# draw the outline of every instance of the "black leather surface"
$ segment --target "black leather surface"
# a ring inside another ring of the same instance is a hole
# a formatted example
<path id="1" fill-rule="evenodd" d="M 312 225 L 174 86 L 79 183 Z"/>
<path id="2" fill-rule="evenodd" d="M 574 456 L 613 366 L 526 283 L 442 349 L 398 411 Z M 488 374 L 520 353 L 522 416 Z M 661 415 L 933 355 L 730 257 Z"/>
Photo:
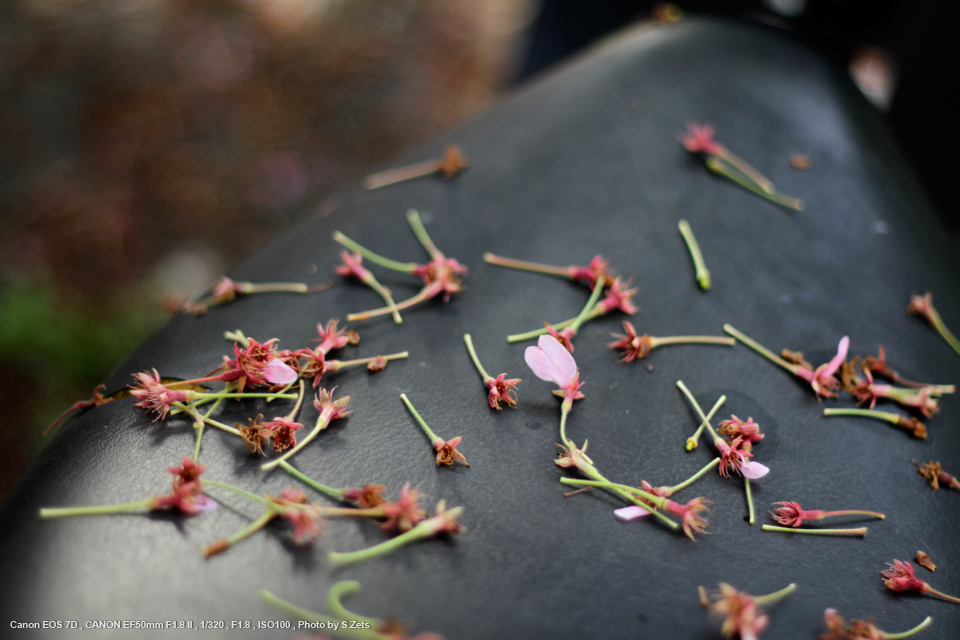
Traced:
<path id="1" fill-rule="evenodd" d="M 409 311 L 400 327 L 386 318 L 353 324 L 363 341 L 343 354 L 411 353 L 376 376 L 350 370 L 324 379 L 352 397 L 352 413 L 294 459 L 297 468 L 333 487 L 379 482 L 395 492 L 407 480 L 435 499 L 464 507 L 465 532 L 455 540 L 423 542 L 384 558 L 334 572 L 325 562 L 325 552 L 360 549 L 383 539 L 373 523 L 332 522 L 315 548 L 300 552 L 279 526 L 207 561 L 201 547 L 244 526 L 259 510 L 236 498 L 215 513 L 192 518 L 132 515 L 40 521 L 37 508 L 137 500 L 167 489 L 169 466 L 193 448 L 193 431 L 184 420 L 153 423 L 127 400 L 93 409 L 62 428 L 0 510 L 0 625 L 10 620 L 250 620 L 283 618 L 258 601 L 260 588 L 323 613 L 327 587 L 338 579 L 359 579 L 364 590 L 345 604 L 361 615 L 402 618 L 412 631 L 433 630 L 452 638 L 712 638 L 720 635 L 698 603 L 696 587 L 725 581 L 757 595 L 797 583 L 797 593 L 772 609 L 767 639 L 813 638 L 827 606 L 898 632 L 933 615 L 929 638 L 960 637 L 960 607 L 933 599 L 887 592 L 879 577 L 887 562 L 925 550 L 940 568 L 920 576 L 944 592 L 960 594 L 960 493 L 929 490 L 909 461 L 941 460 L 946 470 L 960 471 L 957 398 L 947 397 L 924 442 L 872 420 L 821 418 L 822 407 L 807 386 L 742 347 L 664 347 L 643 364 L 621 365 L 604 344 L 623 318 L 611 317 L 587 325 L 575 344 L 586 396 L 571 412 L 568 433 L 577 443 L 589 438 L 593 461 L 613 480 L 673 485 L 710 460 L 709 446 L 687 454 L 682 445 L 697 423 L 674 384 L 681 377 L 706 408 L 726 393 L 725 415 L 753 416 L 768 435 L 755 452 L 773 471 L 755 485 L 758 525 L 748 527 L 742 482 L 711 475 L 679 496 L 713 500 L 709 534 L 695 543 L 654 523 L 614 521 L 615 500 L 597 491 L 564 499 L 563 471 L 554 465 L 560 402 L 523 365 L 523 345 L 507 345 L 505 335 L 576 315 L 586 299 L 585 289 L 573 283 L 484 265 L 483 251 L 557 264 L 584 263 L 600 252 L 639 286 L 637 328 L 653 335 L 720 332 L 727 321 L 773 348 L 802 349 L 814 365 L 830 358 L 841 335 L 851 336 L 853 353 L 873 353 L 883 343 L 891 365 L 909 378 L 960 383 L 960 360 L 927 325 L 903 311 L 910 293 L 932 290 L 944 320 L 960 328 L 958 259 L 880 121 L 839 71 L 776 32 L 738 24 L 690 20 L 629 34 L 530 87 L 447 136 L 465 149 L 474 166 L 453 181 L 426 179 L 371 192 L 350 191 L 334 213 L 313 217 L 235 270 L 234 278 L 257 281 L 308 280 L 332 272 L 340 251 L 329 235 L 337 228 L 370 248 L 401 260 L 426 260 L 402 214 L 417 207 L 438 246 L 470 267 L 466 290 L 452 300 Z M 374 292 L 349 283 L 313 296 L 274 295 L 240 300 L 199 318 L 178 317 L 148 341 L 106 382 L 111 391 L 129 383 L 131 373 L 153 367 L 168 376 L 201 376 L 231 350 L 222 331 L 240 328 L 260 341 L 276 336 L 287 349 L 305 346 L 321 321 L 381 305 Z M 715 123 L 720 140 L 808 206 L 800 213 L 786 212 L 709 173 L 674 137 L 688 119 Z M 809 508 L 882 510 L 864 540 L 762 533 L 773 501 L 796 500 Z M 264 476 L 242 442 L 210 432 L 201 455 L 208 477 L 275 493 L 290 482 L 281 471 Z M 461 341 L 469 331 L 488 370 L 521 378 L 519 409 L 492 412 Z M 470 468 L 435 468 L 428 443 L 398 399 L 404 391 L 441 437 L 461 436 Z M 689 219 L 713 274 L 713 289 L 701 293 L 675 224 Z M 4 626 L 3 638 L 128 637 L 135 632 L 11 631 Z M 230 631 L 193 633 L 204 638 L 289 637 L 283 632 Z M 415 291 L 415 282 L 387 274 L 381 279 L 401 298 Z M 810 171 L 791 170 L 787 158 L 797 152 L 811 158 Z M 260 410 L 247 404 L 225 411 L 225 422 Z M 443 140 L 409 159 L 438 156 Z"/>

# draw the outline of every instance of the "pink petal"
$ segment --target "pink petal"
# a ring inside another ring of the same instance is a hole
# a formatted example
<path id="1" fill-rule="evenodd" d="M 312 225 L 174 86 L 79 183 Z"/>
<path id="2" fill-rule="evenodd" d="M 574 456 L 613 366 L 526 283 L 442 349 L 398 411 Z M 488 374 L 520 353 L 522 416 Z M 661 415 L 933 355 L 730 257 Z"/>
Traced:
<path id="1" fill-rule="evenodd" d="M 849 336 L 844 336 L 840 341 L 838 345 L 838 354 L 832 358 L 823 372 L 826 375 L 833 375 L 844 361 L 848 353 L 849 345 Z"/>
<path id="2" fill-rule="evenodd" d="M 195 507 L 199 513 L 205 513 L 213 511 L 218 508 L 218 503 L 213 499 L 205 495 L 200 495 L 195 498 L 194 503 Z"/>
<path id="3" fill-rule="evenodd" d="M 651 512 L 647 509 L 639 505 L 635 505 L 616 509 L 614 512 L 615 517 L 619 520 L 625 522 L 630 521 L 650 515 Z"/>
<path id="4" fill-rule="evenodd" d="M 548 358 L 553 364 L 557 377 L 553 379 L 559 386 L 564 387 L 573 379 L 577 372 L 576 362 L 571 354 L 561 343 L 551 336 L 547 335 L 542 335 L 538 341 L 538 346 L 544 351 Z"/>
<path id="5" fill-rule="evenodd" d="M 544 351 L 539 347 L 535 347 L 531 346 L 526 348 L 524 355 L 525 361 L 530 368 L 538 378 L 547 381 L 555 381 L 555 371 L 552 363 Z"/>
<path id="6" fill-rule="evenodd" d="M 263 378 L 271 384 L 280 384 L 284 385 L 292 383 L 296 381 L 298 377 L 296 371 L 282 361 L 277 359 L 272 359 L 266 366 L 263 371 Z"/>
<path id="7" fill-rule="evenodd" d="M 746 462 L 741 465 L 741 471 L 744 477 L 751 479 L 758 479 L 763 477 L 769 473 L 769 468 L 766 466 L 758 462 L 750 461 L 751 462 Z"/>

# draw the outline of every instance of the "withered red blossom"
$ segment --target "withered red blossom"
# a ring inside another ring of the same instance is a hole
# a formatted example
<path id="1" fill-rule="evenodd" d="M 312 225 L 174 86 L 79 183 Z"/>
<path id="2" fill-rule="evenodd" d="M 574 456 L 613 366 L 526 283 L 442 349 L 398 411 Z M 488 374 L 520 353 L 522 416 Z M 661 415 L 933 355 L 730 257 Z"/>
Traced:
<path id="1" fill-rule="evenodd" d="M 245 426 L 235 422 L 234 424 L 246 442 L 251 453 L 255 453 L 266 456 L 263 448 L 269 441 L 273 434 L 263 425 L 263 415 L 259 414 L 254 418 L 248 418 L 248 425 Z"/>
<path id="2" fill-rule="evenodd" d="M 960 490 L 960 482 L 952 475 L 943 470 L 940 462 L 935 461 L 931 461 L 921 465 L 912 460 L 912 462 L 917 466 L 918 472 L 926 478 L 933 490 L 938 490 L 941 485 Z"/>
<path id="3" fill-rule="evenodd" d="M 338 329 L 338 319 L 330 319 L 325 327 L 321 324 L 317 325 L 320 343 L 317 348 L 319 352 L 326 354 L 333 350 L 342 348 L 348 345 L 354 345 L 358 344 L 360 339 L 358 334 L 354 331 L 346 329 Z"/>
<path id="4" fill-rule="evenodd" d="M 690 540 L 695 540 L 694 534 L 705 533 L 708 525 L 708 520 L 702 515 L 705 512 L 709 513 L 709 501 L 701 497 L 697 497 L 689 501 L 685 504 L 681 504 L 669 499 L 666 500 L 664 506 L 665 510 L 680 517 L 684 532 Z"/>
<path id="5" fill-rule="evenodd" d="M 272 433 L 272 445 L 275 452 L 280 453 L 292 447 L 296 446 L 296 431 L 304 427 L 301 423 L 295 422 L 283 417 L 278 417 L 272 421 L 263 423 L 263 427 Z"/>
<path id="6" fill-rule="evenodd" d="M 186 455 L 183 458 L 182 466 L 178 467 L 168 467 L 168 471 L 174 476 L 173 481 L 173 485 L 175 489 L 180 485 L 196 482 L 199 489 L 199 476 L 205 471 L 206 467 L 196 462 Z"/>
<path id="7" fill-rule="evenodd" d="M 748 417 L 747 421 L 743 421 L 733 414 L 730 420 L 720 421 L 717 431 L 732 440 L 739 438 L 743 440 L 742 448 L 748 451 L 750 450 L 750 444 L 758 442 L 764 438 L 757 423 L 753 421 L 752 417 Z"/>
<path id="8" fill-rule="evenodd" d="M 386 500 L 382 496 L 385 486 L 377 484 L 371 484 L 367 483 L 361 488 L 349 488 L 344 490 L 344 497 L 350 500 L 357 502 L 361 508 L 370 509 L 385 504 Z"/>
<path id="9" fill-rule="evenodd" d="M 380 525 L 384 531 L 395 531 L 401 533 L 408 531 L 428 515 L 419 505 L 420 493 L 417 489 L 411 489 L 409 483 L 405 483 L 401 489 L 399 499 L 394 502 L 382 502 L 382 508 L 387 518 L 385 522 Z"/>
<path id="10" fill-rule="evenodd" d="M 152 375 L 148 372 L 135 373 L 136 382 L 130 388 L 130 394 L 139 399 L 134 405 L 142 407 L 155 416 L 154 420 L 164 420 L 174 402 L 188 402 L 190 392 L 183 390 L 172 390 L 161 382 L 161 378 L 157 370 L 153 368 Z"/>
<path id="11" fill-rule="evenodd" d="M 623 321 L 623 328 L 626 334 L 611 334 L 619 340 L 606 344 L 609 348 L 621 350 L 621 356 L 620 363 L 626 363 L 631 362 L 636 359 L 644 359 L 652 352 L 652 344 L 650 336 L 647 335 L 639 336 L 634 327 L 629 321 Z"/>
<path id="12" fill-rule="evenodd" d="M 718 593 L 713 596 L 709 606 L 709 610 L 712 617 L 721 620 L 721 632 L 727 638 L 739 637 L 743 640 L 755 640 L 760 632 L 766 628 L 769 620 L 768 616 L 761 614 L 753 596 L 745 592 L 738 591 L 728 583 L 720 583 Z"/>
<path id="13" fill-rule="evenodd" d="M 432 443 L 434 448 L 437 452 L 436 459 L 437 466 L 443 465 L 450 466 L 459 461 L 465 466 L 470 466 L 461 452 L 456 449 L 462 440 L 460 435 L 449 440 L 445 440 L 441 438 L 436 438 Z"/>
<path id="14" fill-rule="evenodd" d="M 568 352 L 573 353 L 574 351 L 574 345 L 572 341 L 576 334 L 576 331 L 571 326 L 558 331 L 550 324 L 546 322 L 544 324 L 547 333 L 563 346 Z"/>
<path id="15" fill-rule="evenodd" d="M 387 365 L 388 361 L 382 356 L 379 355 L 370 360 L 367 365 L 367 369 L 371 372 L 376 373 L 381 371 L 385 369 Z"/>
<path id="16" fill-rule="evenodd" d="M 640 309 L 632 303 L 633 296 L 637 293 L 637 289 L 633 288 L 625 288 L 630 286 L 631 282 L 624 283 L 618 276 L 612 282 L 604 298 L 599 301 L 596 305 L 605 313 L 609 313 L 614 310 L 618 309 L 623 312 L 632 315 Z"/>
<path id="17" fill-rule="evenodd" d="M 896 591 L 912 590 L 923 592 L 926 590 L 928 585 L 923 581 L 915 577 L 915 573 L 912 565 L 907 562 L 896 559 L 892 563 L 888 563 L 889 568 L 880 573 L 883 577 L 885 586 L 890 589 Z"/>

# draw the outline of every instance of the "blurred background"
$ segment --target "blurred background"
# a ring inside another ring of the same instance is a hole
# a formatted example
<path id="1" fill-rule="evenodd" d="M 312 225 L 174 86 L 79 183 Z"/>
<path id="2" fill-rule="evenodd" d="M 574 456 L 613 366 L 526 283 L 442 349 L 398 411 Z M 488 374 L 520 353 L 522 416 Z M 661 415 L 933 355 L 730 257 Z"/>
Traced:
<path id="1" fill-rule="evenodd" d="M 712 13 L 766 23 L 793 34 L 846 68 L 865 94 L 888 119 L 941 210 L 953 214 L 949 198 L 956 131 L 939 123 L 957 64 L 940 3 L 923 0 L 767 0 L 668 4 L 621 0 L 10 0 L 0 3 L 0 401 L 4 409 L 0 424 L 0 496 L 4 495 L 42 445 L 41 431 L 64 409 L 90 393 L 136 344 L 166 321 L 171 306 L 201 294 L 240 257 L 262 245 L 339 189 L 440 133 L 609 32 L 639 20 L 673 21 L 690 14 Z M 954 236 L 959 229 L 955 215 L 943 219 Z"/>

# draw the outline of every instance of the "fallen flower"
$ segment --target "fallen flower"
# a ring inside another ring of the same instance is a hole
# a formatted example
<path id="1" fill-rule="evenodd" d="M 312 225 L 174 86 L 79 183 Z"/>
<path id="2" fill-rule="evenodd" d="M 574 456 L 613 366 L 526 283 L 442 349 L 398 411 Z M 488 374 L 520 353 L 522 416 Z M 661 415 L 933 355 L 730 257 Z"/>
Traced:
<path id="1" fill-rule="evenodd" d="M 911 590 L 930 595 L 952 602 L 960 604 L 960 599 L 943 593 L 936 590 L 927 583 L 915 577 L 913 566 L 907 562 L 896 559 L 892 563 L 888 563 L 889 568 L 881 573 L 886 587 L 894 591 L 902 591 Z"/>
<path id="2" fill-rule="evenodd" d="M 877 356 L 865 356 L 860 366 L 862 369 L 869 370 L 874 374 L 881 376 L 893 382 L 902 386 L 918 388 L 929 387 L 934 387 L 939 389 L 943 394 L 951 394 L 955 392 L 955 385 L 940 385 L 917 382 L 903 378 L 899 373 L 888 366 L 886 360 L 884 348 L 880 344 Z"/>
<path id="3" fill-rule="evenodd" d="M 756 640 L 759 633 L 765 629 L 769 621 L 769 616 L 760 613 L 760 607 L 773 603 L 789 595 L 796 589 L 796 585 L 792 583 L 779 591 L 763 596 L 752 596 L 745 592 L 738 591 L 728 583 L 720 583 L 718 592 L 708 595 L 703 587 L 699 588 L 702 605 L 709 608 L 710 616 L 721 621 L 721 631 L 726 638 L 738 637 L 742 640 Z"/>
<path id="4" fill-rule="evenodd" d="M 80 411 L 99 406 L 117 399 L 116 394 L 108 398 L 102 394 L 106 387 L 105 385 L 101 384 L 94 388 L 91 399 L 78 401 L 58 416 L 42 433 L 44 437 L 53 432 L 67 417 L 75 411 Z"/>
<path id="5" fill-rule="evenodd" d="M 596 255 L 587 266 L 573 265 L 566 267 L 561 267 L 503 257 L 487 252 L 483 257 L 487 263 L 508 268 L 562 277 L 573 280 L 587 283 L 592 290 L 598 281 L 602 281 L 603 286 L 610 286 L 614 282 L 614 277 L 608 266 L 609 262 L 600 255 Z"/>
<path id="6" fill-rule="evenodd" d="M 750 450 L 752 444 L 758 442 L 764 438 L 764 434 L 761 433 L 759 426 L 750 416 L 745 423 L 735 415 L 731 415 L 731 419 L 727 420 L 721 421 L 718 426 L 717 432 L 732 440 L 739 438 L 743 439 L 741 447 L 746 451 Z"/>
<path id="7" fill-rule="evenodd" d="M 781 506 L 776 509 L 772 516 L 775 521 L 784 526 L 799 527 L 807 520 L 819 520 L 829 517 L 849 515 L 861 515 L 880 519 L 884 519 L 885 515 L 877 512 L 860 510 L 827 511 L 815 510 L 804 510 L 799 503 L 791 501 L 773 503 Z"/>
<path id="8" fill-rule="evenodd" d="M 354 277 L 375 291 L 383 299 L 387 306 L 393 309 L 391 314 L 396 324 L 402 324 L 402 319 L 396 308 L 396 304 L 389 289 L 382 285 L 370 271 L 362 266 L 362 255 L 358 252 L 351 253 L 347 251 L 341 251 L 341 257 L 343 264 L 334 268 L 336 273 L 345 277 Z"/>
<path id="9" fill-rule="evenodd" d="M 621 350 L 621 358 L 618 362 L 625 363 L 632 362 L 633 360 L 646 358 L 654 348 L 662 346 L 682 344 L 707 344 L 733 346 L 736 341 L 732 338 L 694 335 L 690 336 L 680 336 L 658 337 L 646 335 L 638 335 L 633 325 L 628 321 L 623 321 L 623 328 L 626 334 L 610 334 L 619 339 L 606 345 L 610 348 Z"/>
<path id="10" fill-rule="evenodd" d="M 404 181 L 420 177 L 436 174 L 448 179 L 453 177 L 468 168 L 470 164 L 457 145 L 447 144 L 442 159 L 422 162 L 369 175 L 363 181 L 365 189 L 372 190 Z"/>
<path id="11" fill-rule="evenodd" d="M 313 430 L 306 437 L 284 453 L 281 457 L 261 465 L 261 469 L 270 470 L 287 460 L 298 452 L 316 437 L 322 430 L 326 429 L 333 420 L 345 417 L 352 412 L 346 410 L 350 400 L 350 395 L 334 400 L 333 395 L 336 390 L 336 386 L 330 392 L 321 388 L 314 399 L 313 405 L 320 412 Z"/>
<path id="12" fill-rule="evenodd" d="M 871 418 L 888 422 L 903 429 L 916 438 L 921 439 L 927 439 L 927 430 L 925 425 L 916 418 L 902 415 L 896 413 L 864 409 L 842 409 L 826 408 L 823 412 L 823 416 L 850 416 Z"/>
<path id="13" fill-rule="evenodd" d="M 916 461 L 911 461 L 917 468 L 919 473 L 925 477 L 933 490 L 938 490 L 941 485 L 960 490 L 960 480 L 942 469 L 940 462 L 931 461 L 923 465 L 919 465 Z"/>
<path id="14" fill-rule="evenodd" d="M 210 296 L 201 299 L 191 303 L 187 303 L 182 306 L 182 311 L 198 316 L 206 314 L 211 307 L 230 302 L 240 296 L 262 293 L 284 292 L 304 294 L 318 292 L 330 287 L 334 284 L 330 282 L 312 286 L 302 283 L 265 283 L 237 282 L 223 275 L 212 287 Z"/>
<path id="15" fill-rule="evenodd" d="M 909 313 L 923 317 L 930 323 L 941 336 L 954 350 L 960 356 L 960 341 L 949 329 L 945 324 L 934 306 L 932 300 L 932 293 L 928 292 L 923 296 L 913 294 L 907 309 Z"/>
<path id="16" fill-rule="evenodd" d="M 457 507 L 447 510 L 444 500 L 437 503 L 435 515 L 418 523 L 410 530 L 384 542 L 369 548 L 357 551 L 345 553 L 330 552 L 327 557 L 331 565 L 335 567 L 339 567 L 367 560 L 393 551 L 409 543 L 423 539 L 446 534 L 453 535 L 462 532 L 462 526 L 458 521 L 458 517 L 463 513 L 463 507 Z"/>
<path id="17" fill-rule="evenodd" d="M 491 409 L 501 410 L 500 402 L 516 408 L 517 397 L 514 388 L 522 379 L 505 379 L 506 373 L 501 373 L 495 378 L 488 374 L 482 365 L 476 353 L 470 334 L 464 334 L 464 341 L 470 358 L 481 377 L 488 391 L 488 403 Z"/>
<path id="18" fill-rule="evenodd" d="M 919 624 L 906 632 L 892 633 L 884 632 L 876 627 L 872 621 L 852 620 L 848 626 L 841 615 L 839 615 L 835 609 L 829 608 L 824 613 L 825 623 L 828 629 L 828 633 L 819 635 L 819 640 L 897 640 L 909 637 L 927 628 L 932 622 L 932 618 L 928 616 Z"/>
<path id="19" fill-rule="evenodd" d="M 886 384 L 875 383 L 870 370 L 864 370 L 865 379 L 858 380 L 850 391 L 861 404 L 868 403 L 872 410 L 878 399 L 889 399 L 902 405 L 914 408 L 926 417 L 932 417 L 939 412 L 939 397 L 942 390 L 937 387 L 928 386 L 919 388 L 896 387 Z"/>
<path id="20" fill-rule="evenodd" d="M 422 418 L 405 394 L 401 392 L 400 397 L 419 425 L 430 440 L 434 448 L 437 452 L 436 457 L 436 465 L 452 466 L 459 461 L 465 466 L 470 466 L 461 452 L 456 449 L 462 440 L 461 436 L 455 437 L 448 441 L 437 436 Z"/>
<path id="21" fill-rule="evenodd" d="M 537 347 L 527 347 L 524 354 L 525 361 L 537 377 L 544 381 L 553 382 L 560 388 L 553 393 L 563 398 L 565 403 L 570 403 L 585 396 L 579 391 L 583 384 L 579 382 L 579 371 L 572 355 L 554 338 L 550 336 L 540 336 Z"/>
<path id="22" fill-rule="evenodd" d="M 838 353 L 827 363 L 815 369 L 808 368 L 804 363 L 800 364 L 789 361 L 775 354 L 762 345 L 729 324 L 724 324 L 724 330 L 761 355 L 795 375 L 809 382 L 818 397 L 835 398 L 840 383 L 835 376 L 846 357 L 849 347 L 849 338 L 845 335 L 838 344 Z"/>

